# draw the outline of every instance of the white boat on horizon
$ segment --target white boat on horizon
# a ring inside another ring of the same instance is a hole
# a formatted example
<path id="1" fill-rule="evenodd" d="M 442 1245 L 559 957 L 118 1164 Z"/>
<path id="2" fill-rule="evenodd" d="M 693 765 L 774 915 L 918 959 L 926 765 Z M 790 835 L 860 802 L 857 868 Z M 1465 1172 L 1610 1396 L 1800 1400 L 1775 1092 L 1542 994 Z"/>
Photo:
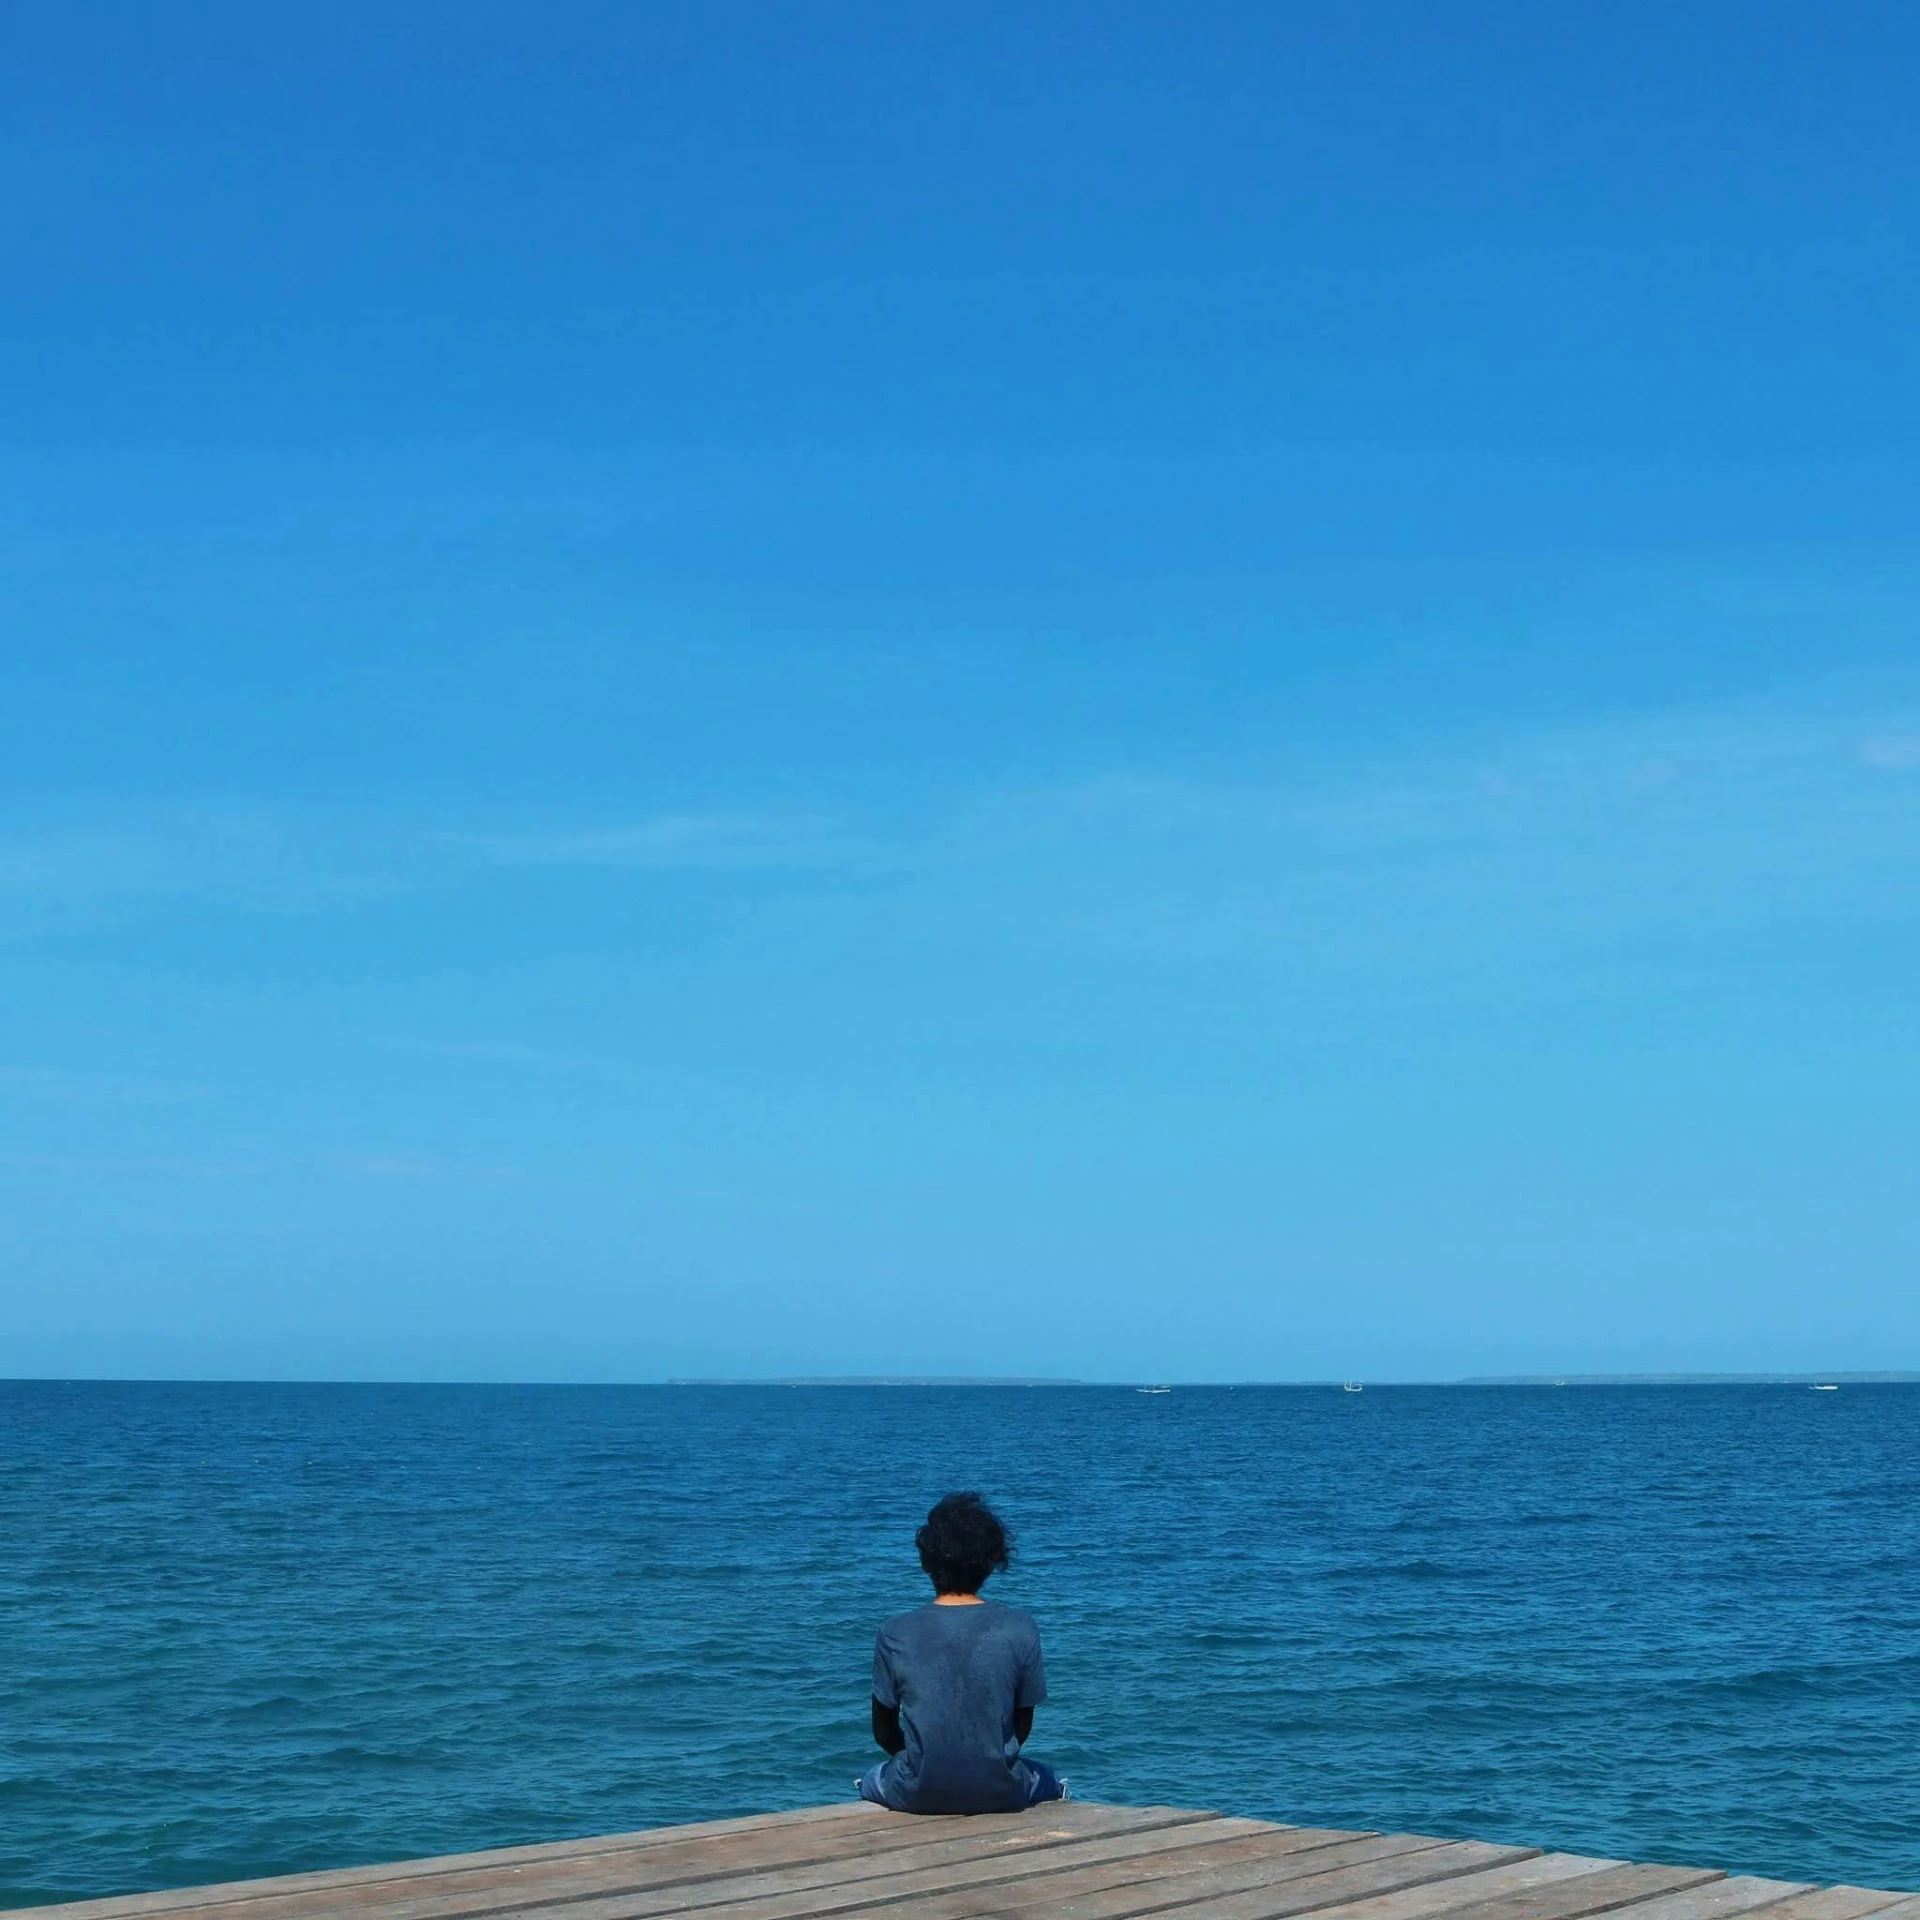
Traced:
<path id="1" fill-rule="evenodd" d="M 1364 1390 L 1363 1383 L 1356 1380 L 1343 1381 L 1342 1391 L 1348 1393 L 1359 1393 Z"/>

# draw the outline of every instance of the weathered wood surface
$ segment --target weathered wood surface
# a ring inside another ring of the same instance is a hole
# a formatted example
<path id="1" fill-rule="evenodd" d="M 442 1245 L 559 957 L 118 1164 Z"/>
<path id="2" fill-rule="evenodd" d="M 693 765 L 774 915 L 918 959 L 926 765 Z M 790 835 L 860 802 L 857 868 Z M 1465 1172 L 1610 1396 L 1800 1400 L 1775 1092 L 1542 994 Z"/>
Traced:
<path id="1" fill-rule="evenodd" d="M 1847 1886 L 1832 1887 L 1415 1835 L 1298 1828 L 1168 1807 L 1132 1809 L 1077 1802 L 973 1819 L 900 1816 L 857 1803 L 584 1840 L 27 1909 L 35 1920 L 675 1920 L 815 1920 L 816 1916 L 866 1916 L 873 1920 L 1230 1920 L 1586 1920 L 1599 1914 L 1635 1920 L 1920 1920 L 1920 1895 Z"/>

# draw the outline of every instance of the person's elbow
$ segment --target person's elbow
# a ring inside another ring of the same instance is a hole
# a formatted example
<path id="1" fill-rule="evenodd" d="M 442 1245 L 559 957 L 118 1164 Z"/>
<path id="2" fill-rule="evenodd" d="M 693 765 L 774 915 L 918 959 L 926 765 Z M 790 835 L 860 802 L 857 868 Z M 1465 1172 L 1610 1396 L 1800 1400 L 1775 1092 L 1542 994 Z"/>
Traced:
<path id="1" fill-rule="evenodd" d="M 887 1706 L 876 1698 L 871 1702 L 871 1727 L 875 1743 L 889 1755 L 896 1755 L 904 1749 L 905 1739 L 900 1727 L 897 1707 Z"/>

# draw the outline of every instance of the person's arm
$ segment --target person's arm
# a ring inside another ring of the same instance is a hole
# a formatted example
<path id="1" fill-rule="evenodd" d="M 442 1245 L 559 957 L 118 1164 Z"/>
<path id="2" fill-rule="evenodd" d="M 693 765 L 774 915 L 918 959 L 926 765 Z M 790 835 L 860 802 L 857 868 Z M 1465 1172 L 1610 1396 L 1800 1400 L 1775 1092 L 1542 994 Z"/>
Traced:
<path id="1" fill-rule="evenodd" d="M 1031 1733 L 1035 1708 L 1046 1701 L 1047 1693 L 1044 1663 L 1037 1630 L 1020 1651 L 1014 1704 L 1013 1725 L 1017 1741 L 1024 1746 Z"/>
<path id="2" fill-rule="evenodd" d="M 900 1687 L 894 1671 L 884 1626 L 876 1637 L 871 1694 L 871 1724 L 874 1741 L 891 1757 L 904 1750 L 905 1740 L 900 1725 L 899 1713 Z"/>

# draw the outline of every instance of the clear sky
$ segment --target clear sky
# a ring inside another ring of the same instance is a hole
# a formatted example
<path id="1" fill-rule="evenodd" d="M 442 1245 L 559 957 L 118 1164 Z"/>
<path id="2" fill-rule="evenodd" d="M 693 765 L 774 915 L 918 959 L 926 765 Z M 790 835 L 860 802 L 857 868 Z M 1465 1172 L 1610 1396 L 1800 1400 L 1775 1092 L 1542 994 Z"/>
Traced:
<path id="1" fill-rule="evenodd" d="M 0 1373 L 586 1378 L 889 1371 L 1227 1378 L 1618 1369 L 1920 1367 L 1920 178 L 1913 9 L 1841 4 L 1090 6 L 15 3 L 0 68 Z"/>

